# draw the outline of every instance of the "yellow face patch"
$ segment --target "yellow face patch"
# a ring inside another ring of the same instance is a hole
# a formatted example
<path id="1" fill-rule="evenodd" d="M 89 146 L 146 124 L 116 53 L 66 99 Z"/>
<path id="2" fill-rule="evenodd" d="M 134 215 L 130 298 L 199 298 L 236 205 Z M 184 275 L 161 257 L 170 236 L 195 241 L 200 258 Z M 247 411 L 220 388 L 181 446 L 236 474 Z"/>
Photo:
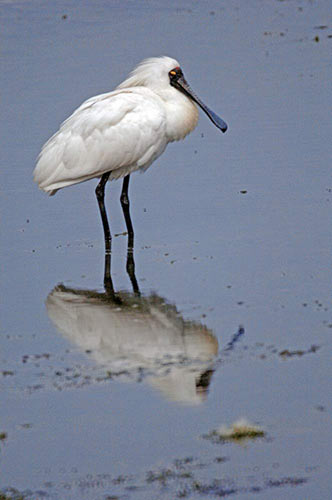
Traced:
<path id="1" fill-rule="evenodd" d="M 172 70 L 173 71 L 170 71 L 171 76 L 172 75 L 176 75 L 177 74 L 176 71 Z"/>

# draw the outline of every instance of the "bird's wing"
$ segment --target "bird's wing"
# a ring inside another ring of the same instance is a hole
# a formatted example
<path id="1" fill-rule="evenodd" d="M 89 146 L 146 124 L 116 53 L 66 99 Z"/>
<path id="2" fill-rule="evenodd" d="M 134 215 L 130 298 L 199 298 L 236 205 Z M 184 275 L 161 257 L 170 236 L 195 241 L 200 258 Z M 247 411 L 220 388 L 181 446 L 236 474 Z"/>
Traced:
<path id="1" fill-rule="evenodd" d="M 34 173 L 34 179 L 44 191 L 50 191 L 99 176 L 106 172 L 112 172 L 111 178 L 121 177 L 138 168 L 147 168 L 156 157 L 165 149 L 167 142 L 165 130 L 166 126 L 166 116 L 162 101 L 147 89 L 128 90 L 124 89 L 95 97 L 84 102 L 61 126 L 58 132 L 52 136 L 42 149 Z"/>

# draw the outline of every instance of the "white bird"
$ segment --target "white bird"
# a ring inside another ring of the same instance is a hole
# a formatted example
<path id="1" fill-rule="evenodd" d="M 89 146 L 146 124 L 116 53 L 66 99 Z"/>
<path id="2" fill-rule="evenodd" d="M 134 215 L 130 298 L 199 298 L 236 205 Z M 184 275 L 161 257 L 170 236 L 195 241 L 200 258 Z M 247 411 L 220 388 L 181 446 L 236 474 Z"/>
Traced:
<path id="1" fill-rule="evenodd" d="M 179 64 L 175 59 L 165 56 L 143 60 L 133 71 L 114 91 L 93 97 L 84 102 L 60 127 L 58 131 L 47 141 L 40 152 L 34 172 L 34 179 L 42 190 L 53 196 L 61 188 L 96 178 L 100 178 L 96 193 L 104 229 L 106 253 L 110 250 L 111 235 L 104 203 L 105 186 L 108 180 L 124 178 L 121 196 L 121 201 L 129 234 L 133 234 L 129 211 L 128 189 L 130 174 L 137 170 L 145 171 L 164 151 L 168 143 L 182 139 L 196 127 L 198 119 L 197 103 L 216 126 L 224 133 L 227 129 L 226 123 L 205 105 L 194 93 L 186 81 Z"/>

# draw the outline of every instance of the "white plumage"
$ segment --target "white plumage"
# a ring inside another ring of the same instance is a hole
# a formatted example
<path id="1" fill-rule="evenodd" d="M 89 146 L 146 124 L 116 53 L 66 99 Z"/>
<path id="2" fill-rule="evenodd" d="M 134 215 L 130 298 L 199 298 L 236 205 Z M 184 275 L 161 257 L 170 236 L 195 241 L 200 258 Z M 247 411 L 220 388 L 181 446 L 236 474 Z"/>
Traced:
<path id="1" fill-rule="evenodd" d="M 34 179 L 43 190 L 53 195 L 60 188 L 101 176 L 105 172 L 111 172 L 110 179 L 117 179 L 125 176 L 138 169 L 145 170 L 162 153 L 169 142 L 182 139 L 195 128 L 198 120 L 198 112 L 195 103 L 170 85 L 168 75 L 169 71 L 179 66 L 177 61 L 168 57 L 147 59 L 135 69 L 129 78 L 119 85 L 115 91 L 93 97 L 84 102 L 60 127 L 59 131 L 54 134 L 42 148 L 34 173 Z"/>
<path id="2" fill-rule="evenodd" d="M 215 125 L 225 133 L 227 124 L 212 111 L 195 95 L 185 79 L 177 61 L 169 57 L 163 57 L 146 59 L 112 92 L 93 97 L 84 102 L 60 127 L 58 131 L 43 146 L 34 171 L 34 179 L 42 190 L 53 196 L 58 189 L 96 177 L 102 179 L 97 187 L 96 192 L 104 228 L 106 248 L 108 250 L 111 237 L 104 202 L 104 190 L 107 181 L 124 177 L 121 203 L 129 208 L 128 190 L 129 176 L 135 170 L 146 170 L 156 158 L 160 156 L 169 142 L 181 140 L 194 129 L 198 120 L 197 104 L 201 107 Z M 127 223 L 128 231 L 132 231 L 131 223 Z"/>

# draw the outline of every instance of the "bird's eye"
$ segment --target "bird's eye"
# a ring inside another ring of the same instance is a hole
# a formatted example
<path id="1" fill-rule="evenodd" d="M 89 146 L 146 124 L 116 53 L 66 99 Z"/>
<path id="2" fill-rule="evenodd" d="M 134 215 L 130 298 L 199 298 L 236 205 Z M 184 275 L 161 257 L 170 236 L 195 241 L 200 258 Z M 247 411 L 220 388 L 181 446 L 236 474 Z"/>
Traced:
<path id="1" fill-rule="evenodd" d="M 182 71 L 180 67 L 175 67 L 175 68 L 169 71 L 169 76 L 171 85 L 175 85 L 175 84 L 183 75 Z"/>

